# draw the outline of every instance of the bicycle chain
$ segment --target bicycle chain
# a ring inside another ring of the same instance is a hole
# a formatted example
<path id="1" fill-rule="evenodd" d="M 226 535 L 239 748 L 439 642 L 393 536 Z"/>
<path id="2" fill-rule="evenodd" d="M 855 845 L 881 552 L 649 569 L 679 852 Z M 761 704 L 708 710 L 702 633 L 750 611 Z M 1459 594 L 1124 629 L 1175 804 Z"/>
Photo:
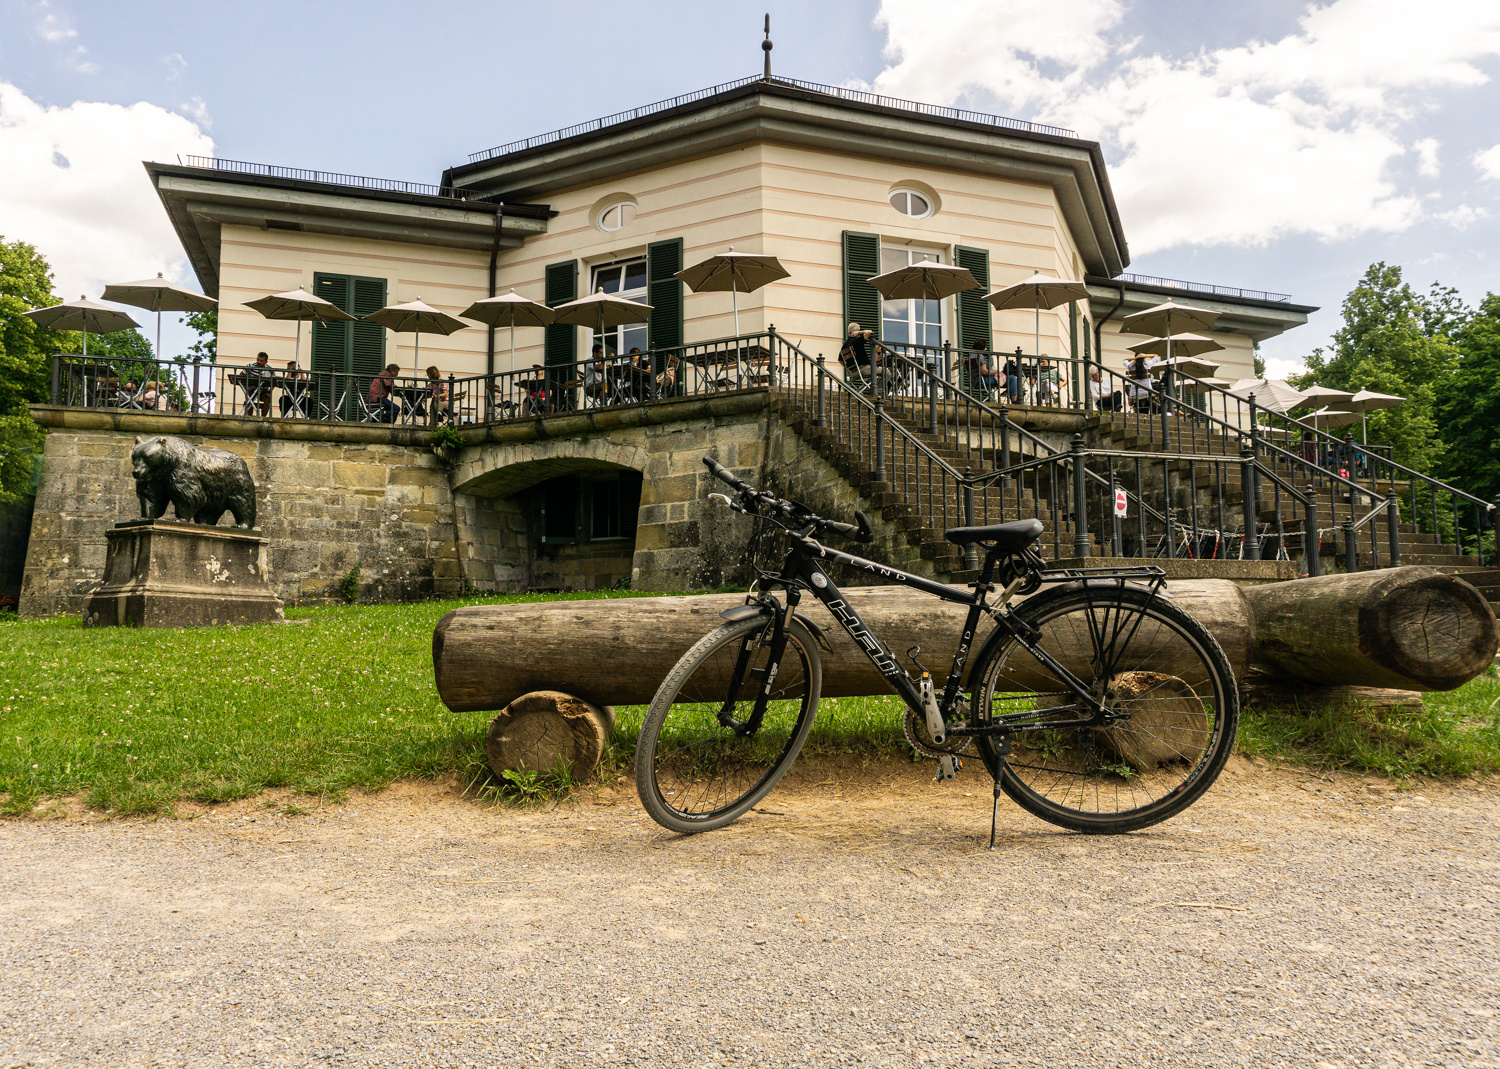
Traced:
<path id="1" fill-rule="evenodd" d="M 973 740 L 971 736 L 949 736 L 941 746 L 932 742 L 925 716 L 920 716 L 908 709 L 903 719 L 903 731 L 908 742 L 914 750 L 926 756 L 937 758 L 961 754 L 969 749 Z M 960 701 L 955 711 L 961 714 L 966 714 L 964 703 Z"/>

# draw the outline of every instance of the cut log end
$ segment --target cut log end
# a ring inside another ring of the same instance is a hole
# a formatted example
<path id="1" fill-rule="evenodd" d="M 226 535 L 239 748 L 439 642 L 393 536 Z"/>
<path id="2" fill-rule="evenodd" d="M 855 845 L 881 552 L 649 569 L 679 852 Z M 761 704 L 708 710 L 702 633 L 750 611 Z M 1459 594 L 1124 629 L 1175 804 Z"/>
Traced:
<path id="1" fill-rule="evenodd" d="M 564 769 L 574 781 L 589 778 L 598 766 L 614 722 L 613 709 L 607 711 L 574 696 L 558 691 L 536 691 L 520 696 L 508 704 L 491 722 L 486 742 L 487 762 L 497 777 L 507 771 L 549 772 Z"/>

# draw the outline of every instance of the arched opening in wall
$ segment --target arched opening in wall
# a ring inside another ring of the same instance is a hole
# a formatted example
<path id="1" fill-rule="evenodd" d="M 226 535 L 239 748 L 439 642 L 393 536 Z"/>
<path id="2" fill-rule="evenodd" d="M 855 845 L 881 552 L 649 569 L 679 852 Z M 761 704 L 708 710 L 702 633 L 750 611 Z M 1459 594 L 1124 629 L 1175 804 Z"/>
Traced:
<path id="1" fill-rule="evenodd" d="M 600 590 L 627 586 L 631 576 L 642 484 L 642 474 L 627 468 L 586 469 L 548 479 L 527 490 L 529 525 L 534 537 L 530 587 L 535 590 Z"/>

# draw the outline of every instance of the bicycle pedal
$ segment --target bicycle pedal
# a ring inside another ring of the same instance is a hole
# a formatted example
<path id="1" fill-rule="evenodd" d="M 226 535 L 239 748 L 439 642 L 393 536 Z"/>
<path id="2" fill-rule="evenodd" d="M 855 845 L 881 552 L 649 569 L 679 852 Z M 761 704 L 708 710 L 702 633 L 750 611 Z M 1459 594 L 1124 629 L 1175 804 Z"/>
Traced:
<path id="1" fill-rule="evenodd" d="M 954 780 L 962 766 L 961 761 L 957 755 L 944 755 L 938 759 L 937 771 L 935 778 L 937 782 L 946 782 Z"/>

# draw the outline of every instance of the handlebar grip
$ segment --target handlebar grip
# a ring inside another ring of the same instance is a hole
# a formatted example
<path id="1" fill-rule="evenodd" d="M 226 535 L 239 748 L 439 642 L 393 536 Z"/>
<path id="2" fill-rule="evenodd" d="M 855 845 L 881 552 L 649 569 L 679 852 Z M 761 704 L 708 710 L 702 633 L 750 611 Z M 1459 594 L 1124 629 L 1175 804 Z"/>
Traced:
<path id="1" fill-rule="evenodd" d="M 844 538 L 856 539 L 860 531 L 855 525 L 833 521 L 825 521 L 822 526 L 825 532 Z"/>
<path id="2" fill-rule="evenodd" d="M 703 462 L 713 476 L 739 491 L 745 491 L 754 492 L 754 487 L 734 475 L 711 456 L 703 456 Z"/>

